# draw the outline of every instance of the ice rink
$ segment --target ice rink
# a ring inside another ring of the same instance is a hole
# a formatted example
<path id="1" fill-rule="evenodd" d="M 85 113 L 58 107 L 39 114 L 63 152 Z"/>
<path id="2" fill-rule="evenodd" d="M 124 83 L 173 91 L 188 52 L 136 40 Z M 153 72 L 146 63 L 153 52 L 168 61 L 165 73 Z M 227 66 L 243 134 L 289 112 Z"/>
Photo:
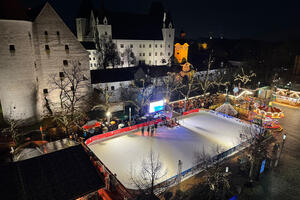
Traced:
<path id="1" fill-rule="evenodd" d="M 244 124 L 231 119 L 224 118 L 215 114 L 201 111 L 199 113 L 191 114 L 178 121 L 181 125 L 173 128 L 159 127 L 153 137 L 147 136 L 147 132 L 145 130 L 145 136 L 142 136 L 140 131 L 138 131 L 103 141 L 90 144 L 89 147 L 96 155 L 112 172 L 117 174 L 117 178 L 128 188 L 135 189 L 130 180 L 132 168 L 133 170 L 139 169 L 144 158 L 147 158 L 152 147 L 154 153 L 159 154 L 160 160 L 165 168 L 167 169 L 167 174 L 159 181 L 161 182 L 176 175 L 178 170 L 178 160 L 183 161 L 182 171 L 193 167 L 195 162 L 195 152 L 203 151 L 202 150 L 204 146 L 205 151 L 213 156 L 217 145 L 221 146 L 224 151 L 238 144 L 239 142 L 239 132 Z"/>

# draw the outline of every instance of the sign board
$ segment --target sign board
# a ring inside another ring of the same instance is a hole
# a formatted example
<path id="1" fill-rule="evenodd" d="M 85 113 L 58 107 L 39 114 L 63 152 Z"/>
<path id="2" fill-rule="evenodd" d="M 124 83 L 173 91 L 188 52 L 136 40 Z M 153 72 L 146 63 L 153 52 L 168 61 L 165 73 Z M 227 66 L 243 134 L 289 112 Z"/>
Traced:
<path id="1" fill-rule="evenodd" d="M 160 100 L 160 101 L 151 102 L 149 106 L 149 113 L 153 113 L 155 112 L 162 111 L 164 108 L 164 100 Z"/>

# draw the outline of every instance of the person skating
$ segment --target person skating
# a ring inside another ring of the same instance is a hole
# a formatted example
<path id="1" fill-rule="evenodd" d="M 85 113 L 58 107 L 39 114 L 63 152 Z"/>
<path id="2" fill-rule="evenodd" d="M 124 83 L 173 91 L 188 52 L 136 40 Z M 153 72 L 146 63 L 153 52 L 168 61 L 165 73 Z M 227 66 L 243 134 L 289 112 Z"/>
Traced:
<path id="1" fill-rule="evenodd" d="M 148 124 L 147 129 L 147 133 L 149 137 L 150 134 L 150 126 Z"/>
<path id="2" fill-rule="evenodd" d="M 142 126 L 141 131 L 141 132 L 144 137 L 144 126 Z"/>
<path id="3" fill-rule="evenodd" d="M 154 132 L 154 126 L 152 126 L 151 129 L 151 138 L 153 136 Z"/>
<path id="4" fill-rule="evenodd" d="M 156 122 L 154 125 L 155 133 L 157 133 L 158 124 Z"/>

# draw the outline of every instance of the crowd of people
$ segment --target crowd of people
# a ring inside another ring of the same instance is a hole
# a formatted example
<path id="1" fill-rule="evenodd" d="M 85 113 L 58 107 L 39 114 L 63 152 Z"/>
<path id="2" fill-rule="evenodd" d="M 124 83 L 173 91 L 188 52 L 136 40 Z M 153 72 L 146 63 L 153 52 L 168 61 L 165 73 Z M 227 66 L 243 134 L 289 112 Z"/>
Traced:
<path id="1" fill-rule="evenodd" d="M 203 96 L 197 97 L 187 100 L 186 105 L 186 107 L 185 111 L 186 111 L 199 108 L 204 108 L 208 109 L 211 106 L 217 103 L 217 99 L 218 99 L 216 94 L 208 96 Z M 175 112 L 182 113 L 184 109 L 184 100 L 180 100 L 182 101 L 178 101 L 172 104 L 171 105 L 173 109 Z"/>

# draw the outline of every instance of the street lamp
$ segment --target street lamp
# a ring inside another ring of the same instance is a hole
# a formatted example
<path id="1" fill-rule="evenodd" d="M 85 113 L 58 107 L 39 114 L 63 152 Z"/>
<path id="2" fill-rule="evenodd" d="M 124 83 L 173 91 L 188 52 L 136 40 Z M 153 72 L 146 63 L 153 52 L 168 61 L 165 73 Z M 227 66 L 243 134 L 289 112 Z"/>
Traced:
<path id="1" fill-rule="evenodd" d="M 108 124 L 110 121 L 111 113 L 109 111 L 106 113 Z"/>

